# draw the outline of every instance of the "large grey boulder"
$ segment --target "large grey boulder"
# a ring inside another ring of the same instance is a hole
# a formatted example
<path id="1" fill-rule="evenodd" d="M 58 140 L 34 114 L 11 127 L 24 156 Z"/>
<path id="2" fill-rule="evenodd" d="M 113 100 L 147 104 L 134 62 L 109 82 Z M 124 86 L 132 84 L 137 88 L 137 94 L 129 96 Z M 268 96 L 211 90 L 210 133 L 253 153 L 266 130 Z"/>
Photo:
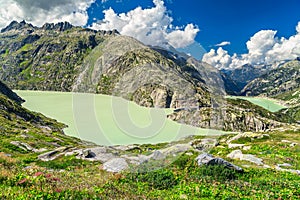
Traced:
<path id="1" fill-rule="evenodd" d="M 128 164 L 124 158 L 114 158 L 108 161 L 103 164 L 103 169 L 110 172 L 120 172 L 128 168 Z"/>
<path id="2" fill-rule="evenodd" d="M 251 162 L 257 165 L 264 165 L 263 160 L 264 159 L 259 158 L 254 155 L 250 154 L 243 154 L 241 150 L 235 150 L 233 151 L 229 154 L 227 156 L 228 158 L 235 159 L 243 160 Z"/>
<path id="3" fill-rule="evenodd" d="M 199 166 L 206 165 L 218 165 L 241 172 L 243 171 L 243 169 L 221 158 L 216 158 L 211 155 L 212 154 L 202 153 L 204 154 L 200 154 L 196 159 L 197 162 Z"/>

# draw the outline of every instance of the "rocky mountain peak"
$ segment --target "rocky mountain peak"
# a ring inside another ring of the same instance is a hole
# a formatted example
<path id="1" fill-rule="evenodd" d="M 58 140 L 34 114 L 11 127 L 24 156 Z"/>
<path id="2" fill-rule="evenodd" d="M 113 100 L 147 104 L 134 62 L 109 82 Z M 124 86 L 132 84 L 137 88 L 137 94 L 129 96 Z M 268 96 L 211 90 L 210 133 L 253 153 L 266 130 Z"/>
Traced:
<path id="1" fill-rule="evenodd" d="M 64 21 L 66 22 L 60 22 L 55 24 L 53 23 L 47 23 L 42 26 L 42 29 L 46 30 L 50 30 L 65 31 L 73 28 L 73 25 L 68 22 Z"/>
<path id="2" fill-rule="evenodd" d="M 24 20 L 20 22 L 14 21 L 13 21 L 6 27 L 1 30 L 1 33 L 7 32 L 13 30 L 20 30 L 26 28 L 34 28 L 34 26 L 32 24 L 28 23 L 27 24 Z"/>

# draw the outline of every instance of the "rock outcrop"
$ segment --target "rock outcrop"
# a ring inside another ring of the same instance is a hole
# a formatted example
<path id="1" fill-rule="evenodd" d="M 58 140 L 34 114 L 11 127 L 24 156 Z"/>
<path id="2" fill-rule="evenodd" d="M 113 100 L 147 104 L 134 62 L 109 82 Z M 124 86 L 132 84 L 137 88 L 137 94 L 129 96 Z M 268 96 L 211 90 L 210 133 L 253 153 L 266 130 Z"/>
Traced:
<path id="1" fill-rule="evenodd" d="M 223 166 L 227 168 L 235 170 L 239 172 L 243 172 L 243 169 L 221 158 L 216 158 L 209 154 L 205 153 L 201 154 L 196 158 L 196 160 L 199 166 L 204 165 L 216 165 Z"/>
<path id="2" fill-rule="evenodd" d="M 18 103 L 19 104 L 23 103 L 24 102 L 26 101 L 24 100 L 20 97 L 14 92 L 3 83 L 0 80 L 0 94 L 2 94 L 6 96 L 10 99 Z"/>

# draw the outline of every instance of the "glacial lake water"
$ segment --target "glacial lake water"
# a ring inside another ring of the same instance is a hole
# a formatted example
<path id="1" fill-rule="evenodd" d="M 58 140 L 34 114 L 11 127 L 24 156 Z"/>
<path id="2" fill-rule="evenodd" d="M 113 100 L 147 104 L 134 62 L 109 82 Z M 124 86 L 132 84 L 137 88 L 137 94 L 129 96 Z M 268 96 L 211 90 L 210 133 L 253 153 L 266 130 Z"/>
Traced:
<path id="1" fill-rule="evenodd" d="M 27 109 L 38 112 L 55 119 L 68 125 L 68 128 L 64 129 L 65 134 L 102 145 L 137 144 L 167 142 L 174 141 L 190 135 L 221 135 L 226 133 L 221 131 L 209 129 L 203 129 L 177 123 L 167 118 L 167 115 L 174 111 L 169 109 L 146 108 L 118 97 L 96 94 L 58 92 L 39 91 L 14 91 L 20 96 L 27 101 L 22 105 Z"/>
<path id="2" fill-rule="evenodd" d="M 264 108 L 270 111 L 271 112 L 276 112 L 282 109 L 286 108 L 287 107 L 283 105 L 278 102 L 277 100 L 268 98 L 260 97 L 255 97 L 237 96 L 226 96 L 226 98 L 237 99 L 241 99 L 246 100 L 254 104 Z"/>

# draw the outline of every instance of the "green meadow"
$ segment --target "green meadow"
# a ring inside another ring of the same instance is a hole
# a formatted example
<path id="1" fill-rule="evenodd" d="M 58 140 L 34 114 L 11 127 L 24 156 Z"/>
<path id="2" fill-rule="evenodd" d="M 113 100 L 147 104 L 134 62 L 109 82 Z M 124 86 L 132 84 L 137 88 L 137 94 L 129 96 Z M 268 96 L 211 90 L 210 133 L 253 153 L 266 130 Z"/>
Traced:
<path id="1" fill-rule="evenodd" d="M 64 130 L 67 135 L 74 136 L 84 140 L 91 141 L 100 145 L 110 145 L 156 143 L 174 141 L 186 136 L 193 135 L 217 135 L 224 134 L 224 132 L 210 129 L 202 129 L 177 123 L 167 118 L 167 115 L 174 112 L 170 109 L 146 108 L 118 97 L 96 94 L 59 92 L 39 91 L 14 91 L 27 101 L 22 105 L 30 110 L 42 113 L 47 116 L 55 119 L 69 126 Z"/>

